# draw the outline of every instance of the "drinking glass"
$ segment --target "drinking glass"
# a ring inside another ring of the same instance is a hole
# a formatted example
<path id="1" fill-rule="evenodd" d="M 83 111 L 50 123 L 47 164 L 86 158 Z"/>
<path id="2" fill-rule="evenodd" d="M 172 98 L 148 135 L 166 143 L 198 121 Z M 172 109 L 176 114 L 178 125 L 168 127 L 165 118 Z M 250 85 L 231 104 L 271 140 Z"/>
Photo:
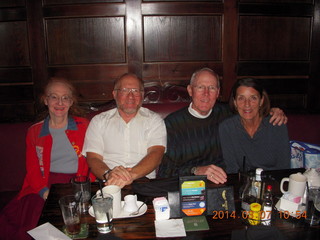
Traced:
<path id="1" fill-rule="evenodd" d="M 309 189 L 307 199 L 308 199 L 307 204 L 306 222 L 310 224 L 311 226 L 318 225 L 320 222 L 320 188 L 318 187 L 309 187 Z"/>
<path id="2" fill-rule="evenodd" d="M 75 176 L 71 180 L 75 197 L 81 203 L 80 207 L 81 213 L 87 213 L 89 209 L 90 205 L 91 191 L 91 187 L 90 178 L 86 176 Z"/>
<path id="3" fill-rule="evenodd" d="M 112 229 L 113 208 L 113 199 L 112 195 L 104 193 L 103 196 L 97 194 L 92 197 L 92 204 L 96 221 L 98 231 L 101 233 L 109 233 Z"/>
<path id="4" fill-rule="evenodd" d="M 76 199 L 74 195 L 67 195 L 61 198 L 60 197 L 59 203 L 61 210 L 65 226 L 66 226 L 66 231 L 71 235 L 75 235 L 79 233 L 81 228 L 80 216 L 81 216 L 79 207 L 79 203 Z"/>

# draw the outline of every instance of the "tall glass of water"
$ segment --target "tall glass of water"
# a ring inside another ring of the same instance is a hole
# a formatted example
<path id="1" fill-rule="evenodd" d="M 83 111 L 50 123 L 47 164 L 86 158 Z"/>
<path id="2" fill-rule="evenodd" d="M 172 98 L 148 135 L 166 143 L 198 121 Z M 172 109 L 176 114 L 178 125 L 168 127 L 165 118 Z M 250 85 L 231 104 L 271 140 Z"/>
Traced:
<path id="1" fill-rule="evenodd" d="M 306 222 L 310 224 L 311 226 L 318 225 L 320 222 L 320 187 L 309 187 L 309 189 L 307 199 L 308 199 L 307 204 L 307 210 Z"/>
<path id="2" fill-rule="evenodd" d="M 92 198 L 92 204 L 96 221 L 98 231 L 101 233 L 109 233 L 112 229 L 113 208 L 113 199 L 112 195 L 104 193 L 103 196 L 95 194 Z"/>

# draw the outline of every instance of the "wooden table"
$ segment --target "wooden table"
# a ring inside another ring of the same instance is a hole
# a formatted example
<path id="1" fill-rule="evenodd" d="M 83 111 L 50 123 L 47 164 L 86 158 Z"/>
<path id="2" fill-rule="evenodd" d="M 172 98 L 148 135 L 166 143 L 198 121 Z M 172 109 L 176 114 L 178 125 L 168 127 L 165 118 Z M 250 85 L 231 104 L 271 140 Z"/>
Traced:
<path id="1" fill-rule="evenodd" d="M 152 204 L 152 198 L 148 197 L 142 200 L 140 195 L 138 200 L 147 202 L 148 208 L 146 213 L 139 217 L 123 219 L 113 219 L 113 231 L 109 234 L 125 239 L 156 239 L 154 223 L 155 217 L 154 210 Z M 207 216 L 207 220 L 210 228 L 208 231 L 187 232 L 187 237 L 193 239 L 231 239 L 232 230 L 244 229 L 246 226 L 240 218 L 240 203 L 238 198 L 239 180 L 237 174 L 228 175 L 228 181 L 226 185 L 233 185 L 234 189 L 235 205 L 237 209 L 237 218 L 212 219 L 212 216 Z M 319 239 L 320 233 L 320 226 L 310 227 L 304 222 L 304 219 L 298 219 L 282 215 L 275 211 L 275 218 L 271 224 L 278 228 L 288 240 L 315 239 Z M 59 229 L 63 229 L 63 221 L 58 203 L 58 199 L 62 196 L 72 193 L 71 184 L 56 184 L 52 186 L 41 217 L 39 221 L 39 225 L 44 223 L 49 222 Z M 281 195 L 279 189 L 279 184 L 282 178 L 290 175 L 291 173 L 298 172 L 295 168 L 288 170 L 267 171 L 266 174 L 271 177 L 266 181 L 273 186 L 275 197 L 274 201 L 277 202 Z M 94 218 L 89 215 L 82 217 L 82 221 L 88 223 L 89 227 L 89 234 L 87 239 L 95 239 L 100 235 L 97 231 Z M 122 197 L 132 192 L 131 187 L 127 185 L 122 191 Z M 98 183 L 92 183 L 92 194 L 98 190 Z M 214 184 L 210 184 L 209 187 L 218 187 Z"/>

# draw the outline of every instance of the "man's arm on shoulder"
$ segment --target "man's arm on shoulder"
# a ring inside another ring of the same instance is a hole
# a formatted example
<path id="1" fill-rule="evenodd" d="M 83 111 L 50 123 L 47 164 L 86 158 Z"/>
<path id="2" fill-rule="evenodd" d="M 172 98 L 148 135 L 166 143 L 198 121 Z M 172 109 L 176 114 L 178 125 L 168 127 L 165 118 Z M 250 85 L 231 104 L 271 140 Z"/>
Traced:
<path id="1" fill-rule="evenodd" d="M 280 125 L 285 124 L 286 124 L 288 120 L 287 116 L 284 113 L 282 109 L 278 108 L 271 108 L 270 113 L 271 117 L 269 122 L 273 124 L 274 125 L 282 126 Z"/>
<path id="2" fill-rule="evenodd" d="M 165 150 L 165 146 L 153 146 L 148 148 L 146 156 L 135 166 L 132 168 L 130 172 L 133 180 L 140 178 L 145 176 L 157 168 L 160 164 Z"/>

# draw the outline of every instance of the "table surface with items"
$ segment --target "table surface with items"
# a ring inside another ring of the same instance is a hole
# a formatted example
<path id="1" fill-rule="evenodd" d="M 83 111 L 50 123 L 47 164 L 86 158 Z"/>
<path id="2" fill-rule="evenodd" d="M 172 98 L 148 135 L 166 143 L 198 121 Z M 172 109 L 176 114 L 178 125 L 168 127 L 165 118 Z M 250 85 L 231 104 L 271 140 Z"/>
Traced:
<path id="1" fill-rule="evenodd" d="M 205 217 L 207 221 L 209 230 L 186 230 L 186 236 L 190 239 L 250 239 L 251 236 L 255 239 L 261 239 L 261 237 L 270 237 L 274 239 L 319 239 L 320 233 L 320 225 L 311 226 L 305 222 L 306 215 L 304 211 L 297 211 L 296 217 L 291 216 L 288 211 L 277 209 L 275 206 L 282 195 L 280 188 L 280 182 L 285 177 L 289 177 L 290 174 L 299 172 L 303 173 L 305 169 L 289 169 L 285 170 L 264 171 L 264 184 L 272 186 L 273 204 L 273 208 L 271 222 L 271 226 L 257 225 L 252 227 L 248 222 L 248 216 L 241 211 L 241 201 L 239 198 L 239 189 L 244 183 L 239 174 L 229 174 L 227 183 L 222 185 L 217 185 L 207 181 L 207 205 L 209 209 Z M 165 179 L 161 179 L 149 180 L 144 178 L 136 181 L 134 186 L 126 186 L 121 191 L 122 201 L 127 194 L 136 194 L 139 202 L 145 202 L 147 205 L 140 209 L 140 214 L 133 216 L 124 216 L 120 218 L 115 218 L 112 220 L 113 228 L 111 232 L 107 234 L 102 234 L 98 232 L 95 219 L 90 213 L 81 216 L 81 221 L 82 225 L 87 227 L 84 235 L 79 236 L 85 239 L 157 239 L 155 223 L 155 212 L 153 202 L 154 198 L 163 196 L 165 191 L 169 191 L 173 187 L 159 189 L 159 196 L 157 196 L 157 190 L 149 192 L 151 194 L 143 194 L 134 190 L 153 182 L 160 182 Z M 48 222 L 58 229 L 64 232 L 64 224 L 58 201 L 61 197 L 73 193 L 71 183 L 69 184 L 56 184 L 52 185 L 49 195 L 41 215 L 38 226 Z M 222 196 L 226 201 L 226 192 L 221 190 L 219 194 L 219 189 L 227 189 L 229 192 L 229 208 L 226 210 L 208 206 L 217 204 L 216 195 L 223 193 Z M 177 209 L 170 209 L 170 214 L 172 219 L 179 219 L 180 209 L 180 203 L 173 204 L 169 202 L 171 207 Z M 91 183 L 91 191 L 93 196 L 99 189 L 99 183 Z M 164 196 L 170 200 L 170 193 Z M 177 239 L 184 237 L 174 237 Z"/>

